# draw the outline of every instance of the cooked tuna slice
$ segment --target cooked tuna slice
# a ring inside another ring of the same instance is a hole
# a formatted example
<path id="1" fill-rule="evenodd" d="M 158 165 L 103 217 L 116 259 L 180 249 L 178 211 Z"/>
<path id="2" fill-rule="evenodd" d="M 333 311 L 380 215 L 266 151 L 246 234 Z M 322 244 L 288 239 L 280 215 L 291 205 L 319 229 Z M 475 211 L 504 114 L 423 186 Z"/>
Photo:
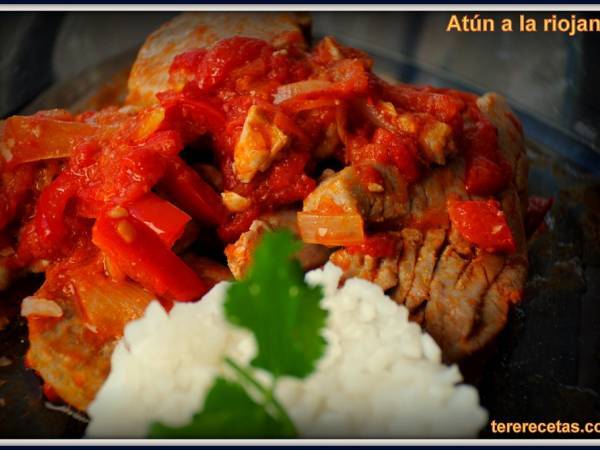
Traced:
<path id="1" fill-rule="evenodd" d="M 26 357 L 27 365 L 35 370 L 52 387 L 59 397 L 69 404 L 83 411 L 93 399 L 106 378 L 110 370 L 110 360 L 116 341 L 110 340 L 96 339 L 94 333 L 87 328 L 75 312 L 75 303 L 70 300 L 63 299 L 59 300 L 63 313 L 63 317 L 58 319 L 40 317 L 28 319 L 30 347 Z"/>
<path id="2" fill-rule="evenodd" d="M 131 280 L 110 278 L 103 275 L 108 266 L 106 260 L 99 253 L 75 264 L 70 262 L 46 272 L 46 281 L 28 302 L 23 302 L 21 314 L 27 316 L 30 347 L 26 355 L 26 365 L 37 372 L 63 401 L 83 411 L 93 399 L 110 371 L 111 354 L 127 323 L 142 316 L 147 307 L 156 297 Z M 34 306 L 28 308 L 27 303 Z"/>
<path id="3" fill-rule="evenodd" d="M 253 221 L 248 231 L 242 234 L 235 243 L 229 244 L 225 249 L 225 253 L 229 268 L 236 279 L 242 278 L 246 273 L 252 261 L 251 257 L 262 236 L 265 232 L 277 229 L 286 228 L 290 230 L 296 235 L 299 233 L 296 218 L 296 211 L 290 210 L 283 210 L 276 213 L 267 214 L 258 219 Z M 297 257 L 304 270 L 309 270 L 320 266 L 326 262 L 331 252 L 328 248 L 320 245 L 304 243 Z"/>
<path id="4" fill-rule="evenodd" d="M 419 308 L 429 297 L 429 291 L 432 277 L 440 250 L 445 240 L 446 232 L 444 229 L 431 229 L 426 231 L 423 243 L 421 247 L 415 264 L 413 281 L 406 297 L 405 303 L 411 312 Z"/>
<path id="5" fill-rule="evenodd" d="M 503 328 L 507 320 L 510 305 L 521 299 L 527 271 L 527 252 L 522 210 L 522 205 L 527 203 L 526 185 L 518 189 L 520 170 L 528 171 L 521 132 L 515 121 L 509 118 L 511 113 L 503 100 L 495 94 L 488 94 L 477 101 L 483 111 L 494 123 L 498 131 L 500 150 L 513 166 L 513 183 L 498 196 L 515 240 L 517 251 L 509 255 L 487 253 L 467 243 L 453 230 L 437 264 L 430 288 L 431 293 L 425 309 L 424 326 L 440 345 L 447 361 L 459 360 L 486 346 Z"/>
<path id="6" fill-rule="evenodd" d="M 410 213 L 406 221 L 407 225 L 424 229 L 432 227 L 445 228 L 449 227 L 447 208 L 446 204 L 448 197 L 461 198 L 467 198 L 463 180 L 464 166 L 462 159 L 457 159 L 446 166 L 434 168 L 425 178 L 409 187 Z"/>
<path id="7" fill-rule="evenodd" d="M 418 254 L 423 241 L 423 235 L 421 231 L 411 228 L 405 228 L 400 232 L 402 240 L 402 246 L 398 268 L 398 287 L 393 294 L 393 299 L 399 303 L 404 303 L 406 297 L 412 285 L 415 274 L 415 270 Z"/>
<path id="8" fill-rule="evenodd" d="M 419 322 L 435 339 L 441 347 L 446 361 L 457 361 L 485 347 L 502 329 L 506 322 L 510 305 L 519 301 L 527 270 L 526 240 L 524 231 L 522 207 L 527 201 L 527 161 L 520 127 L 503 99 L 495 94 L 487 94 L 477 102 L 482 111 L 496 126 L 500 150 L 513 168 L 513 180 L 506 189 L 497 196 L 512 232 L 518 250 L 513 254 L 491 254 L 466 241 L 451 225 L 448 218 L 447 203 L 448 198 L 470 199 L 463 182 L 464 159 L 459 155 L 444 166 L 432 168 L 424 178 L 408 188 L 408 213 L 395 215 L 404 227 L 400 232 L 402 245 L 398 249 L 398 258 L 376 259 L 366 255 L 350 254 L 344 249 L 335 252 L 330 259 L 345 270 L 345 277 L 357 276 L 376 282 L 385 289 L 393 288 L 392 298 L 409 309 L 411 319 Z M 367 218 L 370 192 L 365 188 L 361 188 L 356 175 L 347 168 L 324 181 L 305 202 L 305 208 L 318 208 L 320 203 L 332 202 L 348 210 L 358 210 Z M 389 278 L 394 272 L 398 274 L 396 281 Z M 396 270 L 391 266 L 397 261 Z"/>
<path id="9" fill-rule="evenodd" d="M 324 179 L 310 195 L 304 201 L 303 212 L 311 212 L 327 214 L 339 212 L 360 214 L 366 222 L 381 222 L 399 219 L 408 212 L 408 196 L 406 183 L 395 167 L 381 164 L 366 164 L 359 166 L 350 166 Z M 372 172 L 374 180 L 361 178 L 361 174 L 367 171 Z"/>
<path id="10" fill-rule="evenodd" d="M 209 48 L 220 40 L 236 36 L 251 37 L 265 40 L 278 47 L 294 41 L 303 40 L 301 28 L 309 24 L 305 16 L 288 13 L 253 14 L 243 13 L 194 12 L 179 15 L 161 27 L 147 38 L 140 50 L 131 71 L 128 82 L 129 94 L 127 100 L 127 104 L 146 106 L 157 102 L 156 94 L 169 89 L 169 68 L 175 56 L 191 50 Z"/>

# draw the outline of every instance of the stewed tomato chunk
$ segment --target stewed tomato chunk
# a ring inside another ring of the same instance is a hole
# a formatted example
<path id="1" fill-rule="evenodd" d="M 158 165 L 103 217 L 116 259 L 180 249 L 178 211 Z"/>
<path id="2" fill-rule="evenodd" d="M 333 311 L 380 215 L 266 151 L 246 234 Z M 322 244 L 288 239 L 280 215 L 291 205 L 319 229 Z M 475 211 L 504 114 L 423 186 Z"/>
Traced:
<path id="1" fill-rule="evenodd" d="M 513 253 L 516 249 L 516 245 L 505 215 L 499 202 L 495 200 L 460 200 L 450 199 L 448 202 L 448 211 L 451 223 L 467 241 L 477 245 L 483 249 L 490 252 L 498 252 Z"/>

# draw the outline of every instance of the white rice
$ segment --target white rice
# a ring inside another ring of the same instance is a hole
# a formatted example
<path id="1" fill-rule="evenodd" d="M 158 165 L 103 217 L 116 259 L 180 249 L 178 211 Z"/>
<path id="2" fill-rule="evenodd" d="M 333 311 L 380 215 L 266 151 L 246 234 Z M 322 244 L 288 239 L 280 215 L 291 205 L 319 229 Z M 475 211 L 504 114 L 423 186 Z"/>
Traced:
<path id="1" fill-rule="evenodd" d="M 315 373 L 303 381 L 287 378 L 278 384 L 277 395 L 289 413 L 302 437 L 373 437 L 473 437 L 487 422 L 487 412 L 479 406 L 477 389 L 461 383 L 462 377 L 457 367 L 442 365 L 440 350 L 431 337 L 409 320 L 407 310 L 390 300 L 378 286 L 363 280 L 351 279 L 338 289 L 341 270 L 330 263 L 305 275 L 309 283 L 323 285 L 326 296 L 322 304 L 330 313 L 324 335 L 329 343 Z M 122 339 L 113 353 L 111 373 L 88 410 L 91 420 L 87 430 L 88 437 L 144 437 L 150 424 L 156 421 L 173 426 L 185 425 L 202 405 L 207 391 L 217 374 L 228 373 L 222 363 L 225 354 L 246 365 L 255 354 L 255 340 L 248 332 L 232 327 L 225 319 L 221 309 L 228 283 L 219 283 L 198 303 L 178 303 L 168 315 L 156 301 L 151 304 L 142 318 L 129 324 Z"/>

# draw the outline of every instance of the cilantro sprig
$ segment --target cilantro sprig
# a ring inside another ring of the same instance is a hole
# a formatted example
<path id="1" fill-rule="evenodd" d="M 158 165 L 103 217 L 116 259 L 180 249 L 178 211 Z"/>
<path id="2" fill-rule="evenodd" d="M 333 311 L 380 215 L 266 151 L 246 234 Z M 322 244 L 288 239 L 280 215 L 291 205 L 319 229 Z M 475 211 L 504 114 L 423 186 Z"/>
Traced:
<path id="1" fill-rule="evenodd" d="M 305 283 L 302 269 L 298 261 L 292 256 L 300 250 L 301 245 L 289 231 L 280 230 L 264 234 L 254 254 L 253 263 L 246 278 L 231 284 L 227 292 L 224 307 L 225 318 L 234 325 L 247 329 L 254 335 L 257 346 L 257 353 L 248 367 L 243 367 L 229 357 L 224 362 L 232 369 L 233 379 L 218 377 L 208 392 L 202 410 L 196 413 L 189 424 L 178 428 L 169 427 L 162 424 L 153 424 L 150 429 L 149 438 L 291 438 L 297 435 L 296 429 L 288 414 L 275 396 L 275 388 L 279 379 L 286 376 L 304 379 L 312 373 L 325 350 L 326 342 L 322 335 L 328 312 L 319 305 L 323 295 L 321 286 L 310 286 Z M 255 368 L 264 370 L 272 374 L 270 385 L 264 386 L 254 375 Z"/>
<path id="2" fill-rule="evenodd" d="M 280 231 L 265 235 L 254 253 L 254 262 L 246 279 L 231 285 L 224 307 L 227 319 L 234 324 L 250 330 L 255 336 L 259 350 L 251 365 L 268 371 L 275 377 L 286 375 L 299 378 L 303 378 L 313 372 L 316 361 L 322 356 L 326 343 L 320 333 L 325 323 L 326 311 L 320 307 L 322 291 L 320 286 L 311 287 L 305 283 L 302 269 L 298 261 L 290 257 L 300 249 L 300 243 L 293 240 L 290 231 Z"/>

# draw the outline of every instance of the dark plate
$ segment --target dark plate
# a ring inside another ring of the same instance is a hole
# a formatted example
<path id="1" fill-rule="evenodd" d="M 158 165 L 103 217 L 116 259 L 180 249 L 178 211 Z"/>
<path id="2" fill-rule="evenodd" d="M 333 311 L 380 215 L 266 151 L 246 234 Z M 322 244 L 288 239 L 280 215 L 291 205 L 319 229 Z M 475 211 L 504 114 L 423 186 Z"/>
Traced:
<path id="1" fill-rule="evenodd" d="M 555 197 L 555 203 L 547 220 L 548 230 L 531 241 L 530 254 L 531 269 L 523 303 L 514 309 L 508 326 L 488 353 L 465 364 L 463 368 L 469 381 L 478 385 L 483 404 L 494 420 L 527 422 L 554 421 L 585 422 L 600 421 L 600 256 L 600 157 L 595 151 L 518 105 L 512 103 L 524 124 L 531 163 L 530 174 L 530 194 Z M 42 396 L 39 381 L 33 373 L 24 368 L 23 357 L 27 347 L 25 321 L 17 320 L 0 333 L 0 364 L 0 437 L 79 437 L 85 429 L 85 417 L 66 409 L 59 411 L 49 409 Z M 30 112 L 43 108 L 81 106 L 103 81 L 122 71 L 133 58 L 134 53 L 128 52 L 83 73 L 74 80 L 53 86 L 24 110 Z M 363 48 L 374 56 L 378 72 L 413 83 L 424 83 L 481 92 L 480 88 L 457 79 L 449 73 L 422 66 L 381 49 L 346 40 L 348 44 Z M 16 306 L 19 299 L 35 290 L 40 280 L 25 280 L 4 297 L 3 304 Z M 504 435 L 493 435 L 488 427 L 480 433 L 482 437 L 508 437 Z M 566 435 L 538 435 L 537 437 L 562 437 Z"/>

